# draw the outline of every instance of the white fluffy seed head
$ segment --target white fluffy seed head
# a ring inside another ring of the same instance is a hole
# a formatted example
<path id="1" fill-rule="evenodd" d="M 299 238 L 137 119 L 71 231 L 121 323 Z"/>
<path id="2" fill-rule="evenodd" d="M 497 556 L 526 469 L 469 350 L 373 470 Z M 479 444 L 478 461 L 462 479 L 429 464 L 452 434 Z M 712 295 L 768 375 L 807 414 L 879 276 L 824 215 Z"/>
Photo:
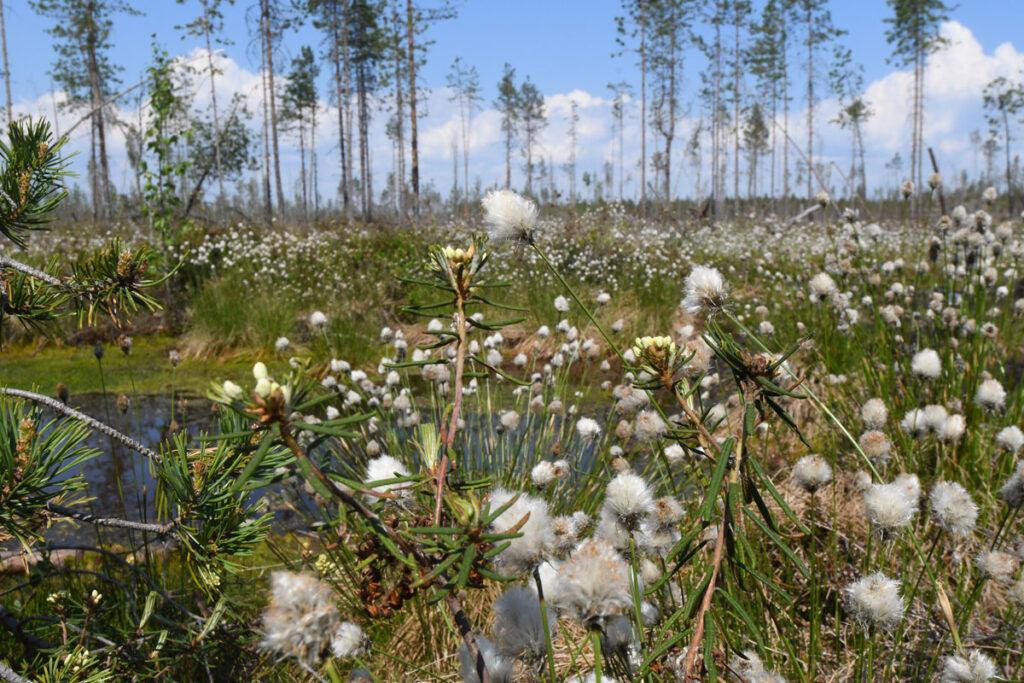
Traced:
<path id="1" fill-rule="evenodd" d="M 975 566 L 985 578 L 1001 583 L 1009 583 L 1018 567 L 1018 560 L 1012 555 L 1006 552 L 991 550 L 993 551 L 983 551 L 975 558 Z"/>
<path id="2" fill-rule="evenodd" d="M 978 388 L 975 397 L 975 402 L 986 409 L 994 411 L 1003 409 L 1005 405 L 1006 395 L 1006 391 L 998 380 L 990 378 L 982 382 Z"/>
<path id="3" fill-rule="evenodd" d="M 904 605 L 899 582 L 879 572 L 853 582 L 844 588 L 848 609 L 851 615 L 864 626 L 888 630 L 895 628 L 903 617 Z"/>
<path id="4" fill-rule="evenodd" d="M 485 221 L 492 242 L 519 241 L 529 241 L 537 222 L 538 209 L 534 202 L 510 190 L 498 190 L 489 192 L 482 201 L 485 214 Z"/>
<path id="5" fill-rule="evenodd" d="M 935 484 L 929 497 L 932 512 L 934 517 L 941 527 L 952 534 L 960 536 L 968 536 L 974 529 L 978 515 L 978 508 L 965 488 L 960 483 L 944 481 Z"/>
<path id="6" fill-rule="evenodd" d="M 582 417 L 577 421 L 576 428 L 577 434 L 585 441 L 592 441 L 601 433 L 601 427 L 594 419 L 586 417 Z"/>
<path id="7" fill-rule="evenodd" d="M 1005 428 L 998 433 L 996 439 L 997 443 L 1002 449 L 1015 454 L 1024 446 L 1024 432 L 1018 427 L 1014 425 Z"/>
<path id="8" fill-rule="evenodd" d="M 966 421 L 963 415 L 955 414 L 947 417 L 937 431 L 937 437 L 940 442 L 947 443 L 955 443 L 966 433 Z"/>
<path id="9" fill-rule="evenodd" d="M 909 525 L 917 511 L 917 498 L 911 496 L 906 487 L 895 481 L 888 484 L 874 484 L 864 493 L 864 504 L 866 513 L 872 525 L 877 529 L 884 532 L 895 532 Z"/>
<path id="10" fill-rule="evenodd" d="M 808 282 L 813 296 L 818 300 L 823 300 L 833 296 L 838 293 L 838 288 L 835 282 L 829 274 L 821 271 Z"/>
<path id="11" fill-rule="evenodd" d="M 364 631 L 357 625 L 351 622 L 345 621 L 338 626 L 331 639 L 331 648 L 334 656 L 340 659 L 346 659 L 357 656 L 368 649 L 369 641 Z"/>
<path id="12" fill-rule="evenodd" d="M 866 456 L 876 465 L 884 465 L 889 462 L 891 455 L 891 444 L 889 440 L 883 432 L 875 430 L 863 432 L 860 438 L 858 444 Z"/>
<path id="13" fill-rule="evenodd" d="M 610 617 L 623 611 L 632 605 L 629 566 L 608 541 L 594 538 L 584 541 L 560 568 L 554 581 L 552 601 L 585 624 L 595 626 L 603 625 Z"/>
<path id="14" fill-rule="evenodd" d="M 634 431 L 634 436 L 639 440 L 643 442 L 651 442 L 665 437 L 668 431 L 668 427 L 663 418 L 654 410 L 644 410 L 637 415 Z"/>
<path id="15" fill-rule="evenodd" d="M 925 349 L 916 353 L 913 357 L 911 364 L 911 369 L 914 374 L 920 378 L 926 380 L 932 380 L 938 378 L 942 370 L 942 363 L 939 355 L 934 349 Z"/>
<path id="16" fill-rule="evenodd" d="M 814 493 L 832 480 L 832 469 L 824 458 L 816 454 L 812 454 L 801 457 L 794 467 L 793 474 L 798 486 L 810 493 Z"/>
<path id="17" fill-rule="evenodd" d="M 513 679 L 514 669 L 513 661 L 499 654 L 494 644 L 488 639 L 482 636 L 477 636 L 475 640 L 480 653 L 484 660 L 484 665 L 492 683 L 511 683 Z M 481 680 L 477 672 L 476 662 L 470 653 L 468 648 L 464 642 L 459 649 L 460 672 L 464 683 L 480 683 Z"/>
<path id="18" fill-rule="evenodd" d="M 276 571 L 271 576 L 271 599 L 268 607 L 263 614 L 263 626 L 265 633 L 260 645 L 262 649 L 278 654 L 293 656 L 310 665 L 317 664 L 339 619 L 337 609 L 333 603 L 331 590 L 329 586 L 310 574 Z"/>
<path id="19" fill-rule="evenodd" d="M 495 616 L 493 631 L 495 644 L 499 653 L 506 657 L 516 658 L 520 657 L 529 662 L 541 662 L 546 654 L 546 644 L 539 600 L 536 594 L 529 589 L 518 586 L 514 586 L 505 591 L 495 602 L 493 608 Z M 546 606 L 545 613 L 549 626 L 554 625 L 550 609 Z"/>
<path id="20" fill-rule="evenodd" d="M 403 463 L 391 455 L 382 455 L 368 461 L 366 476 L 364 480 L 364 484 L 410 476 L 410 473 Z M 406 498 L 411 494 L 406 484 L 397 483 L 379 485 L 371 487 L 372 491 L 378 494 L 387 494 L 383 496 L 377 496 L 367 493 L 364 498 L 371 503 L 379 501 L 382 497 L 396 499 Z"/>
<path id="21" fill-rule="evenodd" d="M 1003 485 L 1000 489 L 1000 495 L 1010 508 L 1020 508 L 1024 503 L 1024 460 L 1018 462 L 1014 473 Z"/>
<path id="22" fill-rule="evenodd" d="M 946 658 L 940 681 L 944 683 L 986 683 L 997 675 L 998 669 L 994 662 L 986 655 L 977 650 L 971 650 L 966 657 L 950 656 Z"/>
<path id="23" fill-rule="evenodd" d="M 635 530 L 641 518 L 654 511 L 654 500 L 653 493 L 645 480 L 629 470 L 618 474 L 607 486 L 603 508 L 613 515 L 629 530 Z"/>
<path id="24" fill-rule="evenodd" d="M 515 498 L 517 499 L 492 522 L 492 532 L 497 533 L 507 533 L 521 523 L 516 532 L 522 535 L 509 540 L 510 545 L 496 557 L 496 564 L 505 575 L 523 575 L 532 570 L 543 558 L 544 551 L 553 541 L 552 527 L 547 502 L 540 498 L 523 493 L 514 492 L 499 488 L 492 492 L 490 502 L 491 511 L 506 505 Z"/>
<path id="25" fill-rule="evenodd" d="M 727 285 L 722 274 L 717 268 L 701 266 L 695 266 L 686 279 L 684 287 L 684 297 L 680 305 L 685 310 L 692 315 L 698 315 L 706 309 L 714 309 L 719 307 L 724 303 L 728 290 Z"/>

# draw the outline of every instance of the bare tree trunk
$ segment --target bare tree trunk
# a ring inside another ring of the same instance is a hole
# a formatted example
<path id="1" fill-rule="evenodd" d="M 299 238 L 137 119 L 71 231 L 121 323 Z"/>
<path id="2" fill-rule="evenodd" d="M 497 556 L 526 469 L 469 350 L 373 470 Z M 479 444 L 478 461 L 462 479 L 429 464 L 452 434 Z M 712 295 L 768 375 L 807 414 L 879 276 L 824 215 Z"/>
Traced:
<path id="1" fill-rule="evenodd" d="M 618 151 L 619 159 L 619 202 L 623 202 L 624 160 L 623 148 L 624 142 L 624 111 L 619 117 L 618 126 L 619 124 L 619 147 Z"/>
<path id="2" fill-rule="evenodd" d="M 414 217 L 419 215 L 419 165 L 418 142 L 417 104 L 416 89 L 416 71 L 414 41 L 414 16 L 412 0 L 407 0 L 406 6 L 407 18 L 409 89 L 411 160 L 412 212 Z"/>
<path id="3" fill-rule="evenodd" d="M 642 129 L 641 144 L 641 212 L 644 217 L 647 211 L 646 200 L 646 72 L 647 68 L 646 59 L 646 26 L 647 20 L 645 3 L 641 0 L 640 10 L 641 14 L 641 106 L 641 125 Z"/>
<path id="4" fill-rule="evenodd" d="M 404 97 L 402 84 L 400 43 L 397 30 L 399 26 L 397 16 L 395 20 L 396 31 L 395 60 L 395 92 L 396 114 L 395 118 L 396 132 L 395 191 L 399 220 L 404 222 L 406 214 L 406 205 L 404 179 L 405 175 L 404 150 Z"/>
<path id="5" fill-rule="evenodd" d="M 1006 179 L 1008 198 L 1008 209 L 1011 216 L 1013 215 L 1014 207 L 1014 196 L 1011 167 L 1011 159 L 1010 144 L 1011 140 L 1007 112 L 1007 107 L 1002 107 L 1002 116 L 1004 125 L 1006 170 Z"/>
<path id="6" fill-rule="evenodd" d="M 311 110 L 310 157 L 310 184 L 313 203 L 313 218 L 315 222 L 319 212 L 318 178 L 316 156 L 316 115 L 319 101 L 315 101 Z"/>
<path id="7" fill-rule="evenodd" d="M 308 194 L 306 178 L 305 149 L 305 134 L 303 121 L 300 114 L 299 123 L 300 161 L 301 188 L 303 219 L 304 223 L 308 223 Z"/>
<path id="8" fill-rule="evenodd" d="M 98 39 L 94 17 L 95 9 L 95 0 L 90 0 L 87 4 L 88 24 L 86 45 L 87 49 L 87 67 L 89 72 L 91 97 L 96 134 L 99 174 L 99 181 L 96 185 L 100 192 L 98 213 L 100 218 L 107 218 L 111 196 L 110 192 L 109 171 L 106 149 L 105 130 L 103 112 L 103 98 L 100 80 L 98 57 L 96 52 Z M 94 196 L 94 202 L 98 199 Z"/>
<path id="9" fill-rule="evenodd" d="M 11 92 L 10 77 L 10 73 L 7 48 L 3 1 L 0 0 L 0 49 L 2 49 L 3 64 L 6 99 L 6 107 L 7 123 L 13 122 L 13 106 Z"/>
<path id="10" fill-rule="evenodd" d="M 721 182 L 721 169 L 722 165 L 721 152 L 721 78 L 722 74 L 721 63 L 721 4 L 716 2 L 714 87 L 712 131 L 712 184 L 716 217 L 723 213 L 723 202 Z"/>
<path id="11" fill-rule="evenodd" d="M 273 166 L 276 192 L 279 211 L 284 218 L 285 202 L 280 170 L 280 160 L 278 136 L 278 124 L 274 80 L 273 49 L 273 36 L 271 28 L 269 0 L 263 0 L 264 6 L 263 20 L 265 36 L 265 60 L 268 82 L 270 113 L 270 131 L 273 153 Z"/>
<path id="12" fill-rule="evenodd" d="M 511 124 L 506 132 L 506 167 L 505 188 L 510 190 L 511 184 L 511 157 L 512 135 Z"/>
<path id="13" fill-rule="evenodd" d="M 351 99 L 351 70 L 350 66 L 347 24 L 348 16 L 348 4 L 346 0 L 343 11 L 345 15 L 346 27 L 342 34 L 343 87 L 344 93 L 344 111 L 346 138 L 346 147 L 348 151 L 347 163 L 344 169 L 345 181 L 350 193 L 353 183 L 353 133 Z M 345 206 L 347 219 L 352 220 L 352 202 L 347 202 Z M 347 159 L 343 159 L 344 164 Z"/>
<path id="14" fill-rule="evenodd" d="M 267 76 L 265 61 L 266 50 L 263 48 L 267 37 L 261 29 L 260 33 L 261 39 L 261 85 L 263 97 L 263 141 L 264 163 L 264 200 L 265 220 L 270 223 L 273 211 L 272 205 L 270 175 L 271 169 L 269 131 L 269 112 Z"/>
<path id="15" fill-rule="evenodd" d="M 771 133 L 770 194 L 773 211 L 774 209 L 776 171 L 777 137 L 776 113 L 777 115 L 777 84 L 773 77 L 772 85 L 771 102 L 771 114 L 772 120 Z"/>
<path id="16" fill-rule="evenodd" d="M 347 33 L 347 27 L 338 27 L 342 19 L 335 14 L 334 21 L 334 27 L 335 33 L 333 37 L 332 56 L 335 68 L 334 80 L 335 84 L 336 103 L 338 111 L 338 140 L 340 153 L 341 175 L 341 188 L 343 208 L 347 213 L 350 201 L 350 191 L 349 178 L 346 172 L 347 166 L 347 156 L 350 152 L 350 148 L 346 144 L 346 126 L 345 117 L 346 105 L 345 98 L 346 94 L 343 88 L 342 81 L 341 42 L 344 38 L 338 33 Z"/>
<path id="17" fill-rule="evenodd" d="M 813 157 L 814 94 L 813 39 L 813 26 L 812 5 L 808 3 L 806 15 L 808 30 L 808 101 L 807 124 L 808 129 L 807 190 L 807 197 L 810 201 L 814 196 L 812 180 L 814 174 Z"/>
<path id="18" fill-rule="evenodd" d="M 740 63 L 741 59 L 740 48 L 740 9 L 735 5 L 733 9 L 735 14 L 734 33 L 734 116 L 733 124 L 734 130 L 734 144 L 733 148 L 734 166 L 734 214 L 738 216 L 739 212 L 740 192 L 739 194 L 740 160 L 739 152 L 740 142 Z"/>
<path id="19" fill-rule="evenodd" d="M 215 165 L 217 173 L 219 194 L 218 195 L 218 216 L 221 211 L 225 196 L 223 178 L 221 143 L 221 132 L 219 122 L 215 84 L 216 74 L 213 60 L 210 23 L 208 15 L 208 0 L 203 0 L 204 33 L 208 57 L 208 68 L 210 76 L 210 84 L 211 100 L 214 128 L 214 139 Z"/>

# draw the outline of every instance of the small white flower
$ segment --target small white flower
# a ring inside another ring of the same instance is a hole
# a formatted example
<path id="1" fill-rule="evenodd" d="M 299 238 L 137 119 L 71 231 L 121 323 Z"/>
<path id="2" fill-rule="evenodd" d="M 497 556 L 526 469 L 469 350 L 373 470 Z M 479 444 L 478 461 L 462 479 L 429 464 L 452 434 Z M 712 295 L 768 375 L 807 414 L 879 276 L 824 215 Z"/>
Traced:
<path id="1" fill-rule="evenodd" d="M 482 658 L 488 675 L 492 683 L 512 683 L 514 670 L 514 661 L 500 655 L 491 641 L 482 636 L 476 636 L 475 641 Z M 459 650 L 460 671 L 464 683 L 481 683 L 477 670 L 476 662 L 470 654 L 467 644 L 461 643 Z"/>
<path id="2" fill-rule="evenodd" d="M 287 351 L 290 347 L 290 342 L 287 338 L 282 336 L 278 338 L 275 342 L 275 347 L 276 351 L 281 352 Z"/>
<path id="3" fill-rule="evenodd" d="M 552 602 L 564 609 L 587 625 L 602 625 L 613 615 L 620 613 L 632 605 L 629 567 L 612 545 L 603 539 L 589 539 L 582 543 L 559 570 L 555 578 L 552 593 Z"/>
<path id="4" fill-rule="evenodd" d="M 561 295 L 556 297 L 554 301 L 554 307 L 556 311 L 564 313 L 568 311 L 570 307 L 570 303 L 568 299 Z"/>
<path id="5" fill-rule="evenodd" d="M 619 474 L 607 485 L 603 507 L 611 513 L 629 530 L 635 529 L 640 519 L 654 510 L 654 499 L 653 494 L 646 481 L 635 473 L 627 471 Z"/>
<path id="6" fill-rule="evenodd" d="M 668 426 L 656 410 L 644 410 L 637 415 L 634 431 L 634 435 L 640 442 L 648 442 L 657 440 L 665 437 L 668 431 Z M 642 392 L 635 392 L 641 394 L 646 398 L 646 394 Z"/>

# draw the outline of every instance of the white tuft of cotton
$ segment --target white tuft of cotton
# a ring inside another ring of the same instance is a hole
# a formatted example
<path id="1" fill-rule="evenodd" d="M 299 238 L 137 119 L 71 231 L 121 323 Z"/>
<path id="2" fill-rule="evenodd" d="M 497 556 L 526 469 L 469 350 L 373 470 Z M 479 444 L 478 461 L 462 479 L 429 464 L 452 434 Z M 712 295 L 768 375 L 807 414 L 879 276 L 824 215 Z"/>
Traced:
<path id="1" fill-rule="evenodd" d="M 493 631 L 495 645 L 499 653 L 505 657 L 522 658 L 532 663 L 542 662 L 546 654 L 546 643 L 540 605 L 537 594 L 525 587 L 515 586 L 505 591 L 495 602 L 493 608 L 495 616 Z M 545 616 L 550 627 L 553 623 L 550 607 L 545 607 Z"/>
<path id="2" fill-rule="evenodd" d="M 942 363 L 939 355 L 934 349 L 925 349 L 916 353 L 913 357 L 911 363 L 911 369 L 914 374 L 919 377 L 926 380 L 932 380 L 938 378 L 942 370 Z"/>
<path id="3" fill-rule="evenodd" d="M 538 210 L 534 202 L 510 190 L 490 191 L 483 199 L 482 203 L 485 213 L 485 222 L 492 242 L 519 241 L 529 241 L 537 222 Z"/>
<path id="4" fill-rule="evenodd" d="M 987 410 L 1002 410 L 1005 405 L 1006 395 L 1006 391 L 998 380 L 990 378 L 982 382 L 977 389 L 975 397 L 975 402 Z"/>
<path id="5" fill-rule="evenodd" d="M 812 454 L 804 456 L 798 460 L 794 468 L 793 475 L 799 487 L 812 494 L 832 480 L 832 469 L 824 458 L 819 455 Z"/>
<path id="6" fill-rule="evenodd" d="M 995 677 L 998 672 L 996 664 L 986 655 L 977 650 L 971 650 L 966 657 L 956 656 L 950 656 L 946 658 L 941 676 L 940 683 L 986 683 Z"/>
<path id="7" fill-rule="evenodd" d="M 955 535 L 962 536 L 968 536 L 973 530 L 976 524 L 978 515 L 978 507 L 973 501 L 970 495 L 963 486 L 955 482 L 942 481 L 934 485 L 929 498 L 933 515 L 936 520 L 943 529 Z"/>
<path id="8" fill-rule="evenodd" d="M 388 455 L 382 455 L 367 462 L 367 474 L 364 479 L 364 484 L 411 476 L 409 470 L 395 457 Z M 378 501 L 383 497 L 404 499 L 410 495 L 409 490 L 404 484 L 384 484 L 370 487 L 370 490 L 381 495 L 374 495 L 369 493 L 365 495 L 366 500 L 371 503 Z"/>
<path id="9" fill-rule="evenodd" d="M 695 266 L 686 279 L 684 287 L 684 297 L 680 305 L 685 310 L 692 315 L 698 315 L 706 309 L 712 309 L 720 307 L 724 302 L 728 289 L 727 285 L 721 273 L 717 268 L 701 266 Z"/>
<path id="10" fill-rule="evenodd" d="M 476 636 L 475 641 L 479 652 L 483 658 L 485 667 L 492 683 L 512 683 L 514 671 L 514 661 L 500 655 L 492 642 L 483 636 Z M 460 672 L 464 683 L 482 683 L 477 670 L 477 663 L 471 655 L 467 646 L 464 642 L 459 649 Z"/>
<path id="11" fill-rule="evenodd" d="M 917 511 L 917 498 L 911 496 L 906 487 L 895 481 L 888 484 L 874 484 L 864 494 L 864 504 L 866 513 L 871 523 L 876 529 L 886 532 L 895 532 L 909 525 Z"/>
<path id="12" fill-rule="evenodd" d="M 528 573 L 542 560 L 544 551 L 554 540 L 547 502 L 540 498 L 523 493 L 514 492 L 499 488 L 492 491 L 490 503 L 491 509 L 495 510 L 504 506 L 514 499 L 510 506 L 494 519 L 491 529 L 495 533 L 506 533 L 521 523 L 516 532 L 522 535 L 509 540 L 510 545 L 496 557 L 496 565 L 505 575 L 522 575 Z"/>
<path id="13" fill-rule="evenodd" d="M 901 595 L 899 582 L 879 572 L 860 579 L 844 587 L 848 611 L 858 622 L 867 627 L 875 627 L 889 631 L 900 623 L 904 610 L 904 603 Z"/>

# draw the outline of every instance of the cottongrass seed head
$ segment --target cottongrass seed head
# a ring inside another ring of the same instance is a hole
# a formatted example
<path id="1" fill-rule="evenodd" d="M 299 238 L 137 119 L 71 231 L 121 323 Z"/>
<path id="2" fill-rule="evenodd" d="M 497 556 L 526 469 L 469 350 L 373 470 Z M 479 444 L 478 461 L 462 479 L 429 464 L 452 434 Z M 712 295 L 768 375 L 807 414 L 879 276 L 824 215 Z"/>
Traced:
<path id="1" fill-rule="evenodd" d="M 513 661 L 499 654 L 494 644 L 484 636 L 477 636 L 475 640 L 478 649 L 483 658 L 485 667 L 492 683 L 511 683 L 513 679 L 514 669 Z M 477 670 L 477 663 L 471 655 L 467 646 L 464 642 L 459 648 L 460 672 L 464 683 L 482 683 Z"/>
<path id="2" fill-rule="evenodd" d="M 666 437 L 668 430 L 668 426 L 662 417 L 654 410 L 645 410 L 640 412 L 637 416 L 633 434 L 640 442 L 650 442 Z"/>
<path id="3" fill-rule="evenodd" d="M 812 454 L 801 457 L 794 467 L 793 474 L 798 486 L 809 493 L 813 493 L 830 482 L 832 478 L 832 469 L 824 458 L 816 454 Z"/>
<path id="4" fill-rule="evenodd" d="M 762 661 L 758 654 L 752 650 L 742 652 L 742 656 L 736 655 L 731 659 L 729 665 L 732 670 L 726 679 L 732 682 L 759 683 L 786 683 L 784 678 L 773 672 L 766 670 Z"/>
<path id="5" fill-rule="evenodd" d="M 940 376 L 942 369 L 942 363 L 939 355 L 934 349 L 923 349 L 914 355 L 911 362 L 911 370 L 917 376 L 925 380 L 934 380 Z"/>
<path id="6" fill-rule="evenodd" d="M 654 510 L 654 497 L 651 489 L 645 480 L 634 472 L 625 471 L 620 473 L 610 481 L 606 489 L 603 507 L 616 517 L 629 531 L 635 530 L 640 520 Z"/>
<path id="7" fill-rule="evenodd" d="M 940 681 L 944 683 L 986 683 L 997 675 L 998 669 L 995 663 L 986 655 L 977 650 L 971 650 L 966 657 L 950 656 L 946 658 Z"/>
<path id="8" fill-rule="evenodd" d="M 890 630 L 899 624 L 904 612 L 904 603 L 901 595 L 899 581 L 887 577 L 880 571 L 848 584 L 844 589 L 849 612 L 862 626 Z"/>
<path id="9" fill-rule="evenodd" d="M 895 532 L 909 525 L 918 510 L 917 497 L 912 496 L 907 486 L 898 481 L 886 484 L 874 484 L 864 493 L 864 505 L 867 516 L 873 526 L 880 531 L 890 533 Z"/>
<path id="10" fill-rule="evenodd" d="M 496 564 L 505 575 L 522 575 L 527 573 L 542 560 L 544 553 L 553 541 L 552 525 L 547 502 L 540 498 L 523 493 L 518 493 L 499 488 L 492 491 L 490 505 L 492 511 L 504 506 L 515 498 L 515 501 L 492 522 L 492 531 L 496 533 L 506 533 L 526 518 L 516 532 L 522 535 L 509 540 L 510 545 L 496 557 Z"/>
<path id="11" fill-rule="evenodd" d="M 1007 504 L 1012 508 L 1020 508 L 1024 503 L 1024 460 L 1018 462 L 1014 473 L 1003 485 L 1000 489 L 1000 495 Z"/>
<path id="12" fill-rule="evenodd" d="M 263 626 L 265 634 L 261 642 L 262 649 L 285 656 L 293 656 L 310 665 L 316 665 L 339 620 L 339 614 L 333 602 L 331 588 L 312 575 L 285 571 L 275 571 L 271 576 L 271 599 L 268 607 L 263 614 Z"/>
<path id="13" fill-rule="evenodd" d="M 364 480 L 364 484 L 410 476 L 410 473 L 401 461 L 390 455 L 382 455 L 367 462 L 367 474 Z M 378 495 L 367 493 L 365 497 L 369 503 L 373 503 L 383 498 L 401 499 L 409 496 L 409 491 L 402 483 L 377 485 L 370 489 Z"/>
<path id="14" fill-rule="evenodd" d="M 996 439 L 997 443 L 1002 449 L 1015 454 L 1024 446 L 1024 432 L 1018 427 L 1014 425 L 1002 429 L 997 435 Z"/>
<path id="15" fill-rule="evenodd" d="M 728 291 L 728 287 L 721 272 L 717 268 L 701 266 L 695 266 L 686 279 L 684 287 L 684 297 L 680 306 L 690 314 L 696 316 L 706 309 L 713 310 L 723 305 Z"/>
<path id="16" fill-rule="evenodd" d="M 586 417 L 580 417 L 576 424 L 576 430 L 579 437 L 585 441 L 591 441 L 597 438 L 601 431 L 601 427 L 594 419 Z"/>
<path id="17" fill-rule="evenodd" d="M 357 625 L 351 622 L 344 621 L 337 627 L 331 640 L 331 648 L 334 656 L 340 659 L 347 659 L 357 656 L 369 650 L 369 640 L 364 631 Z"/>
<path id="18" fill-rule="evenodd" d="M 942 481 L 934 485 L 929 498 L 934 518 L 943 529 L 957 536 L 969 536 L 977 523 L 978 507 L 973 501 L 970 495 L 963 486 L 955 482 Z"/>
<path id="19" fill-rule="evenodd" d="M 1006 398 L 1006 391 L 998 380 L 991 378 L 983 381 L 978 387 L 975 397 L 975 402 L 987 410 L 995 411 L 1004 409 Z"/>
<path id="20" fill-rule="evenodd" d="M 493 607 L 495 618 L 493 629 L 494 640 L 498 651 L 503 656 L 516 658 L 521 657 L 529 662 L 536 663 L 542 661 L 546 654 L 546 643 L 538 596 L 532 590 L 519 586 L 514 586 L 505 591 L 495 602 Z M 545 610 L 549 628 L 553 623 L 550 608 L 546 606 Z"/>
<path id="21" fill-rule="evenodd" d="M 485 221 L 492 242 L 519 241 L 528 242 L 532 240 L 532 234 L 537 222 L 538 210 L 534 202 L 510 190 L 498 190 L 489 192 L 482 201 L 485 214 Z"/>
<path id="22" fill-rule="evenodd" d="M 584 541 L 561 567 L 555 577 L 551 601 L 590 627 L 600 627 L 612 616 L 632 606 L 629 566 L 608 541 L 594 538 Z"/>
<path id="23" fill-rule="evenodd" d="M 1009 583 L 1018 567 L 1018 559 L 1011 554 L 1001 551 L 992 550 L 980 552 L 975 560 L 975 566 L 983 577 L 999 583 Z"/>
<path id="24" fill-rule="evenodd" d="M 872 398 L 865 402 L 861 409 L 861 416 L 864 423 L 867 428 L 873 430 L 881 429 L 886 423 L 888 419 L 888 410 L 884 402 L 879 398 Z"/>

